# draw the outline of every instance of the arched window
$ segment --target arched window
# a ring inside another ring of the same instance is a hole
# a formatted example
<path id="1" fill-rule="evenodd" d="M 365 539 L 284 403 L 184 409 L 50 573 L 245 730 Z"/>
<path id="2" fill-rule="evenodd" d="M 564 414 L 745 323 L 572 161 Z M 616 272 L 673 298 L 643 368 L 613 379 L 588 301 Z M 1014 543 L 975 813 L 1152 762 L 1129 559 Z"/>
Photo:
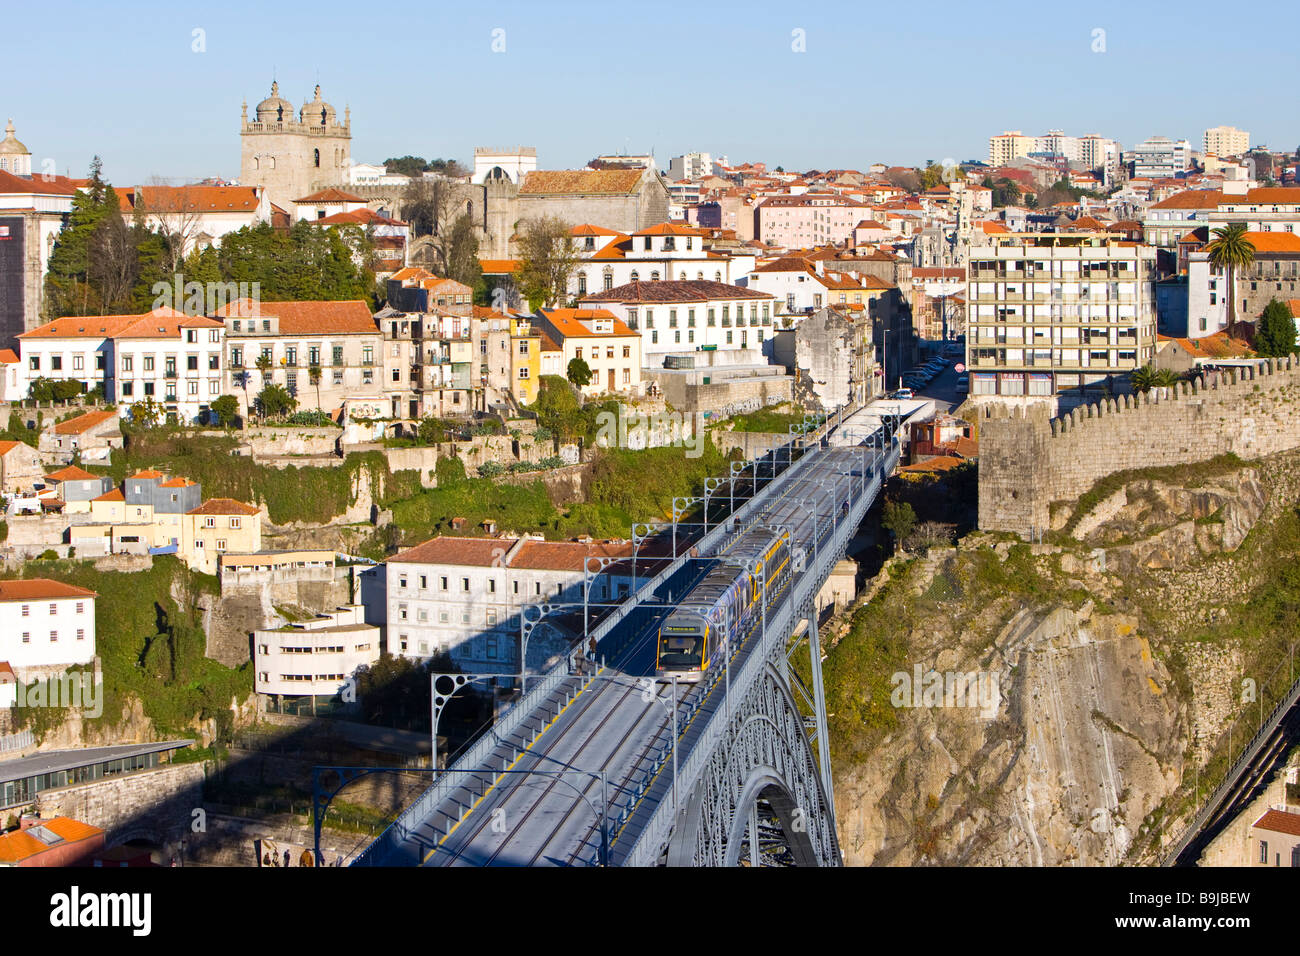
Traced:
<path id="1" fill-rule="evenodd" d="M 630 281 L 634 282 L 639 280 L 639 274 L 637 270 L 633 270 L 630 275 Z"/>
<path id="2" fill-rule="evenodd" d="M 722 282 L 722 275 L 720 271 L 716 271 L 715 274 L 715 279 L 714 281 L 718 282 Z"/>
<path id="3" fill-rule="evenodd" d="M 255 170 L 260 170 L 260 157 L 254 157 L 253 160 Z"/>
<path id="4" fill-rule="evenodd" d="M 603 274 L 603 288 L 607 291 L 613 288 L 613 273 L 611 268 L 606 267 Z"/>
<path id="5" fill-rule="evenodd" d="M 580 272 L 578 275 L 578 294 L 581 296 L 587 294 L 587 280 L 585 272 Z"/>
<path id="6" fill-rule="evenodd" d="M 318 168 L 320 167 L 320 150 L 315 148 L 314 153 L 314 166 Z"/>
<path id="7" fill-rule="evenodd" d="M 8 161 L 7 157 L 0 157 L 0 171 L 8 171 Z"/>
<path id="8" fill-rule="evenodd" d="M 702 281 L 703 281 L 704 277 L 702 271 L 698 271 L 700 272 L 697 272 L 697 280 Z"/>
<path id="9" fill-rule="evenodd" d="M 473 217 L 473 201 L 467 201 L 466 206 L 466 215 Z"/>
<path id="10" fill-rule="evenodd" d="M 658 281 L 660 278 L 660 274 L 657 270 L 653 270 L 651 274 L 651 281 Z"/>

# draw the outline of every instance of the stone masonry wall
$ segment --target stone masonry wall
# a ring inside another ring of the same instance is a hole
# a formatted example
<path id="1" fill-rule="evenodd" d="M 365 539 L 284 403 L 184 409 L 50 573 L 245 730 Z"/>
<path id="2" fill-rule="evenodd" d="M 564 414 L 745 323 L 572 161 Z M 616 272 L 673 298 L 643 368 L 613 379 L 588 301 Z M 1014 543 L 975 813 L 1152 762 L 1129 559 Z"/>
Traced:
<path id="1" fill-rule="evenodd" d="M 1188 383 L 1075 409 L 1061 418 L 1051 419 L 1030 409 L 990 406 L 981 410 L 980 431 L 979 527 L 983 530 L 1006 531 L 1028 537 L 1049 527 L 1051 502 L 1074 500 L 1101 478 L 1118 471 L 1202 461 L 1230 452 L 1248 460 L 1300 447 L 1300 358 L 1270 360 L 1265 367 L 1229 373 L 1225 382 L 1204 388 Z"/>
<path id="2" fill-rule="evenodd" d="M 202 806 L 203 763 L 172 764 L 43 791 L 37 796 L 37 808 L 43 818 L 67 816 L 105 829 L 109 846 L 140 836 L 169 846 L 190 830 L 193 810 Z"/>

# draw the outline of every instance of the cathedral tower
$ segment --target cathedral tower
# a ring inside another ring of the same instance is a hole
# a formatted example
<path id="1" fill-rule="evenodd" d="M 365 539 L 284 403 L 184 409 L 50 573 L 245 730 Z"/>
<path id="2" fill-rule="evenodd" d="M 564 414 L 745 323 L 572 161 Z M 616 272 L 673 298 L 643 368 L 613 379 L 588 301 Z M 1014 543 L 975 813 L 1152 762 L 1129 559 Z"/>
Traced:
<path id="1" fill-rule="evenodd" d="M 250 121 L 246 102 L 241 109 L 241 185 L 260 185 L 265 187 L 270 201 L 292 215 L 296 212 L 293 201 L 329 186 L 346 184 L 350 155 L 350 110 L 346 110 L 343 122 L 338 121 L 334 108 L 322 99 L 320 85 L 316 86 L 313 100 L 304 104 L 296 115 L 291 103 L 279 95 L 278 82 L 273 82 L 270 96 L 256 106 L 254 118 Z"/>

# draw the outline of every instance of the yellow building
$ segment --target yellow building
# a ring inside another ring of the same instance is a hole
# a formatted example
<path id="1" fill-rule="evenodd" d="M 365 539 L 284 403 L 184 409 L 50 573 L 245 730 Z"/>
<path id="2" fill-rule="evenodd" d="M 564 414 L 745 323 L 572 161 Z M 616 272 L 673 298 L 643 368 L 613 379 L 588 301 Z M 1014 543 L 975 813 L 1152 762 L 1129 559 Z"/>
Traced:
<path id="1" fill-rule="evenodd" d="M 181 527 L 182 531 L 179 554 L 191 568 L 209 574 L 216 574 L 220 555 L 226 552 L 249 553 L 261 550 L 261 513 L 256 507 L 228 498 L 213 498 L 183 516 Z"/>
<path id="2" fill-rule="evenodd" d="M 517 400 L 523 405 L 529 405 L 536 401 L 541 373 L 541 335 L 527 319 L 512 319 L 511 340 L 512 370 L 512 390 Z"/>

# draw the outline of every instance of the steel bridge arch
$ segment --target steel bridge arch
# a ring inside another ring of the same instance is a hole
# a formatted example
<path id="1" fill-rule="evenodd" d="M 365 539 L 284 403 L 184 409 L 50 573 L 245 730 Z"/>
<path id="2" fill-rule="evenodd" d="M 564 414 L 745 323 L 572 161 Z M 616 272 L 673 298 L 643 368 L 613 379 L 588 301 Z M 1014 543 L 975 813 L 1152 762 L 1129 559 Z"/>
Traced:
<path id="1" fill-rule="evenodd" d="M 842 863 L 830 807 L 804 726 L 804 720 L 780 671 L 769 660 L 762 676 L 731 715 L 732 728 L 709 758 L 669 844 L 666 863 L 670 866 L 738 866 L 748 815 L 759 799 L 770 801 L 789 847 L 798 865 L 837 866 Z"/>

